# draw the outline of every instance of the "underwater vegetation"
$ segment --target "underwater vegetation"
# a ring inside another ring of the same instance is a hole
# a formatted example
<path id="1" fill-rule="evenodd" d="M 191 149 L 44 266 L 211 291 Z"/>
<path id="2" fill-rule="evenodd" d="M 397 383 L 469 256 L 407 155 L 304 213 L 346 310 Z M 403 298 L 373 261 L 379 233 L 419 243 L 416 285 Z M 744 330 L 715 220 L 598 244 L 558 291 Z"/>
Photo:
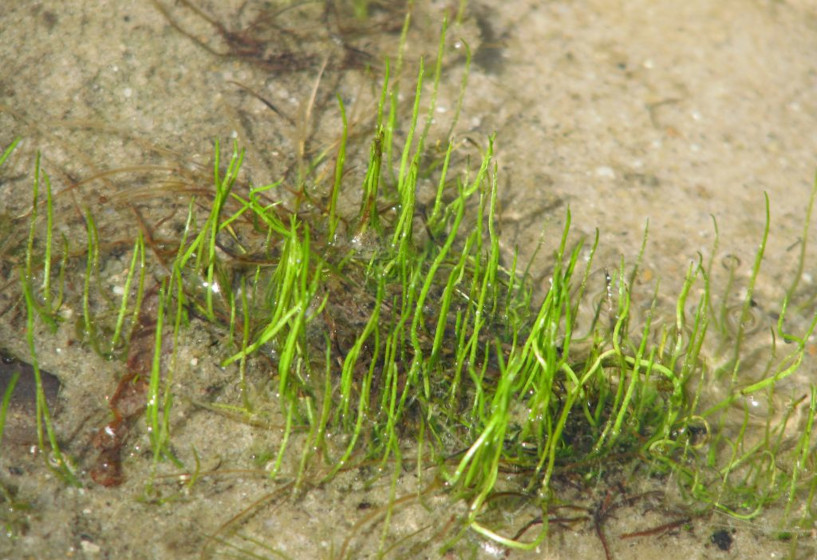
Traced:
<path id="1" fill-rule="evenodd" d="M 465 512 L 431 539 L 438 550 L 452 549 L 465 534 L 476 533 L 508 549 L 536 549 L 553 529 L 588 521 L 611 558 L 603 524 L 615 510 L 643 499 L 672 502 L 672 515 L 642 535 L 663 533 L 717 510 L 740 519 L 753 519 L 775 503 L 785 510 L 779 533 L 794 546 L 813 527 L 816 483 L 813 433 L 817 392 L 791 393 L 786 385 L 814 346 L 815 300 L 798 282 L 806 262 L 812 206 L 805 211 L 799 273 L 773 316 L 760 314 L 752 296 L 764 257 L 769 218 L 747 281 L 736 274 L 740 264 L 734 256 L 716 263 L 717 239 L 710 257 L 691 263 L 670 320 L 657 307 L 658 294 L 634 294 L 640 263 L 622 263 L 617 271 L 594 267 L 597 239 L 571 242 L 569 209 L 562 238 L 541 241 L 550 262 L 541 287 L 527 265 L 501 249 L 497 225 L 498 173 L 494 158 L 494 139 L 430 141 L 446 31 L 436 62 L 428 69 L 421 60 L 406 110 L 387 61 L 369 134 L 351 144 L 343 99 L 338 97 L 340 141 L 276 183 L 256 185 L 244 178 L 244 150 L 216 142 L 210 174 L 178 168 L 135 167 L 81 180 L 73 190 L 104 178 L 138 174 L 150 187 L 125 197 L 133 224 L 107 223 L 100 208 L 83 208 L 84 240 L 60 235 L 50 176 L 36 160 L 28 233 L 1 246 L 5 277 L 20 294 L 2 314 L 24 316 L 29 353 L 25 368 L 7 368 L 0 429 L 22 375 L 33 377 L 38 444 L 52 450 L 52 467 L 70 484 L 119 485 L 128 475 L 121 456 L 140 420 L 149 434 L 153 474 L 146 495 L 159 504 L 173 501 L 160 477 L 174 474 L 191 487 L 204 477 L 197 452 L 182 452 L 174 444 L 172 411 L 180 399 L 190 399 L 197 408 L 280 433 L 258 466 L 289 495 L 298 496 L 348 470 L 365 467 L 386 478 L 411 470 L 428 483 L 417 499 L 435 492 L 469 504 Z M 71 326 L 79 343 L 125 367 L 108 400 L 110 420 L 96 429 L 89 456 L 80 461 L 66 453 L 50 418 L 49 375 L 39 369 L 35 334 L 42 325 L 53 331 Z M 185 331 L 204 327 L 219 341 L 208 352 L 240 389 L 229 397 L 180 395 L 174 382 Z M 211 21 L 228 47 L 263 64 L 282 63 L 255 43 Z M 113 254 L 128 265 L 113 298 L 103 286 L 106 262 Z M 500 515 L 506 502 L 524 503 L 536 511 L 523 522 L 510 523 Z M 742 292 L 736 306 L 711 283 L 718 266 L 728 274 L 725 293 Z M 604 497 L 591 507 L 570 506 L 572 495 L 599 489 Z M 652 490 L 633 494 L 624 487 L 634 477 L 658 481 Z M 349 171 L 350 151 L 368 153 L 362 174 Z M 760 331 L 774 342 L 758 350 L 751 342 Z M 399 497 L 371 518 L 388 518 Z M 241 516 L 224 524 L 224 540 Z M 352 555 L 348 539 L 336 556 Z M 6 149 L 0 164 L 15 150 L 16 142 Z"/>

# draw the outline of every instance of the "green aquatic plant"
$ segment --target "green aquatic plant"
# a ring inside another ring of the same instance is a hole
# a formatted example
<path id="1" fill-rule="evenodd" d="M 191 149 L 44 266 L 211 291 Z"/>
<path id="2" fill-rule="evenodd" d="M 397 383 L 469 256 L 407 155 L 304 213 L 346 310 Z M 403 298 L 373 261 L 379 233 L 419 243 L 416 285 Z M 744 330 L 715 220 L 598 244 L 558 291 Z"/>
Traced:
<path id="1" fill-rule="evenodd" d="M 790 419 L 804 401 L 794 401 L 781 419 L 766 418 L 765 438 L 749 441 L 748 414 L 735 435 L 725 424 L 739 402 L 764 394 L 798 369 L 817 319 L 800 336 L 785 335 L 797 344 L 789 354 L 766 367 L 761 378 L 738 387 L 731 375 L 743 353 L 744 337 L 739 326 L 722 365 L 713 368 L 705 358 L 711 325 L 720 319 L 712 310 L 711 263 L 691 263 L 670 326 L 657 323 L 655 302 L 641 325 L 631 315 L 633 268 L 607 274 L 604 299 L 592 311 L 593 320 L 580 335 L 577 320 L 589 282 L 594 242 L 584 271 L 577 274 L 582 244 L 568 250 L 569 212 L 563 236 L 553 254 L 549 288 L 539 308 L 531 306 L 531 283 L 515 267 L 503 268 L 495 226 L 496 180 L 490 140 L 478 169 L 451 182 L 443 174 L 418 236 L 415 193 L 420 160 L 416 155 L 402 158 L 413 162 L 402 176 L 410 185 L 393 189 L 401 202 L 399 214 L 374 215 L 384 204 L 362 203 L 356 220 L 331 219 L 332 213 L 289 214 L 289 225 L 279 214 L 279 205 L 253 203 L 256 189 L 233 194 L 239 208 L 205 227 L 227 232 L 238 252 L 256 235 L 266 240 L 269 259 L 220 282 L 216 317 L 229 317 L 236 351 L 223 357 L 223 366 L 254 359 L 261 351 L 275 355 L 272 373 L 285 425 L 269 476 L 284 476 L 285 458 L 296 431 L 308 434 L 295 475 L 300 482 L 310 461 L 334 465 L 322 476 L 330 478 L 353 461 L 375 460 L 396 470 L 413 447 L 418 461 L 436 464 L 452 488 L 472 504 L 462 525 L 511 548 L 534 548 L 546 535 L 546 526 L 534 540 L 506 537 L 481 521 L 486 505 L 497 491 L 499 472 L 512 467 L 517 487 L 546 511 L 558 499 L 559 477 L 581 475 L 588 483 L 626 465 L 674 478 L 698 514 L 713 507 L 739 518 L 751 518 L 780 499 L 788 508 L 815 484 L 803 465 L 812 447 L 808 428 L 791 449 Z M 725 382 L 728 396 L 704 406 L 706 386 Z M 748 282 L 753 285 L 759 276 L 768 225 Z M 179 292 L 208 314 L 207 295 L 193 295 Z M 328 431 L 348 435 L 340 448 L 324 439 Z M 359 238 L 374 230 L 378 243 L 363 246 Z M 203 267 L 198 273 L 199 283 L 211 287 L 211 277 Z M 345 221 L 348 240 L 339 242 L 336 229 Z M 372 160 L 366 182 L 384 164 Z M 248 417 L 256 404 L 249 398 L 242 404 Z M 806 414 L 807 428 L 813 421 L 813 399 Z M 262 227 L 249 230 L 240 227 L 243 220 Z M 372 150 L 373 157 L 386 159 L 382 151 Z M 236 269 L 225 262 L 215 268 Z M 610 306 L 608 318 L 599 308 Z"/>
<path id="2" fill-rule="evenodd" d="M 760 438 L 754 433 L 747 399 L 772 399 L 780 382 L 800 369 L 817 316 L 798 334 L 785 329 L 788 306 L 798 292 L 795 280 L 782 304 L 774 336 L 793 344 L 784 357 L 772 346 L 762 372 L 748 384 L 741 381 L 755 286 L 760 274 L 769 227 L 767 199 L 765 229 L 733 327 L 728 326 L 733 306 L 715 303 L 713 257 L 690 264 L 670 322 L 662 321 L 656 287 L 644 318 L 635 317 L 633 281 L 641 261 L 605 272 L 599 285 L 593 261 L 599 239 L 571 244 L 569 210 L 561 238 L 542 242 L 550 257 L 546 291 L 537 304 L 529 270 L 501 250 L 497 222 L 498 181 L 493 136 L 475 150 L 446 137 L 442 151 L 432 154 L 428 147 L 442 55 L 431 73 L 431 91 L 425 108 L 428 74 L 421 62 L 410 111 L 404 112 L 388 64 L 369 140 L 367 165 L 359 183 L 350 185 L 345 170 L 350 147 L 344 103 L 338 98 L 342 134 L 324 193 L 307 192 L 304 179 L 257 186 L 242 180 L 243 151 L 235 143 L 225 156 L 216 142 L 212 176 L 206 188 L 192 189 L 176 238 L 157 240 L 157 223 L 143 223 L 131 247 L 121 297 L 110 300 L 101 293 L 99 276 L 105 257 L 93 208 L 85 212 L 86 244 L 55 249 L 51 185 L 37 160 L 26 259 L 20 270 L 32 363 L 36 367 L 35 320 L 56 328 L 64 305 L 81 309 L 79 339 L 109 359 L 126 357 L 149 300 L 155 300 L 150 367 L 137 373 L 145 378 L 144 408 L 153 454 L 153 475 L 167 469 L 200 479 L 199 456 L 193 451 L 194 469 L 173 448 L 172 410 L 178 396 L 172 380 L 184 330 L 194 323 L 206 325 L 222 340 L 216 360 L 240 380 L 241 396 L 233 402 L 195 404 L 249 423 L 271 406 L 282 420 L 279 441 L 265 456 L 267 475 L 288 490 L 305 491 L 308 482 L 328 481 L 351 466 L 376 464 L 394 476 L 414 465 L 420 479 L 431 469 L 454 497 L 469 501 L 468 510 L 434 546 L 449 547 L 468 530 L 513 549 L 533 549 L 547 536 L 549 513 L 560 504 L 564 479 L 586 488 L 605 484 L 620 470 L 676 481 L 685 506 L 697 515 L 716 510 L 749 520 L 774 503 L 783 503 L 787 518 L 802 510 L 797 536 L 810 526 L 816 483 L 811 433 L 817 408 L 815 393 L 790 401 L 782 415 L 763 418 Z M 512 528 L 489 515 L 493 502 L 509 492 L 520 496 L 541 513 L 527 528 Z M 60 446 L 39 398 L 37 415 L 58 458 Z M 79 294 L 64 291 L 67 273 L 82 268 Z M 266 371 L 262 388 L 252 386 L 247 369 Z M 41 184 L 46 184 L 45 234 L 39 200 Z M 341 192 L 356 192 L 355 203 L 343 206 Z M 791 436 L 797 415 L 804 417 L 800 433 Z M 730 267 L 726 292 L 739 281 Z M 710 397 L 712 385 L 723 387 L 724 396 Z M 304 173 L 313 172 L 320 164 L 307 161 Z M 400 498 L 381 514 L 387 521 Z M 405 123 L 402 142 L 393 133 Z M 384 527 L 380 550 L 387 550 Z M 526 534 L 538 523 L 538 535 Z"/>

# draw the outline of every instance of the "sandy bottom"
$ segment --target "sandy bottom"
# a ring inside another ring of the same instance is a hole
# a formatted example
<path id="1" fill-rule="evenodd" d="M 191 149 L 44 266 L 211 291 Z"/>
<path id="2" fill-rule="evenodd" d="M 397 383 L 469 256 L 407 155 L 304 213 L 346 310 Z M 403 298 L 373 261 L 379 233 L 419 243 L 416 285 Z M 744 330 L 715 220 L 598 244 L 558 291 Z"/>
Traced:
<path id="1" fill-rule="evenodd" d="M 754 298 L 769 325 L 794 274 L 817 157 L 817 9 L 810 0 L 626 0 L 510 1 L 499 3 L 471 2 L 463 24 L 451 26 L 437 110 L 438 135 L 446 132 L 455 113 L 467 42 L 474 54 L 466 98 L 455 131 L 458 139 L 483 146 L 495 132 L 505 250 L 518 246 L 524 262 L 543 241 L 533 270 L 544 269 L 571 210 L 571 242 L 600 233 L 597 268 L 617 269 L 621 261 L 635 262 L 648 223 L 649 232 L 640 281 L 646 302 L 658 277 L 668 318 L 688 266 L 700 257 L 741 261 L 733 291 L 724 295 L 722 271 L 713 280 L 716 297 L 740 301 L 764 227 L 764 192 L 769 195 L 771 218 L 769 241 Z M 281 29 L 265 31 L 266 42 L 238 41 L 181 4 L 164 1 L 167 17 L 151 1 L 67 1 L 18 2 L 0 12 L 0 147 L 20 135 L 24 140 L 0 176 L 0 213 L 20 217 L 28 210 L 34 155 L 39 149 L 67 218 L 62 233 L 84 237 L 82 210 L 94 210 L 108 240 L 131 238 L 137 228 L 123 201 L 156 179 L 146 170 L 76 185 L 106 169 L 157 164 L 206 174 L 217 137 L 248 147 L 244 177 L 260 185 L 299 165 L 298 153 L 314 153 L 336 141 L 340 131 L 335 92 L 345 99 L 353 131 L 365 132 L 377 93 L 365 64 L 380 66 L 383 53 L 395 55 L 401 20 L 381 11 L 361 33 L 345 28 L 356 49 L 343 53 L 318 18 L 302 18 L 295 38 Z M 217 335 L 195 324 L 180 346 L 172 423 L 176 453 L 191 465 L 195 447 L 205 476 L 190 486 L 169 465 L 150 490 L 151 454 L 145 427 L 138 422 L 127 445 L 124 484 L 110 489 L 89 480 L 90 437 L 107 419 L 106 401 L 124 367 L 78 345 L 70 319 L 56 334 L 37 332 L 41 364 L 62 382 L 58 425 L 84 486 L 70 488 L 52 474 L 31 442 L 3 442 L 0 479 L 27 508 L 4 511 L 0 555 L 5 558 L 152 558 L 237 557 L 350 558 L 435 558 L 467 509 L 435 484 L 433 469 L 410 468 L 394 479 L 369 466 L 344 472 L 330 482 L 304 487 L 294 499 L 287 480 L 272 482 L 264 477 L 266 454 L 278 444 L 280 431 L 243 425 L 192 405 L 215 386 L 226 403 L 239 390 L 213 357 Z M 468 532 L 446 558 L 604 558 L 604 550 L 591 517 L 603 507 L 613 507 L 602 528 L 614 558 L 810 558 L 817 554 L 817 540 L 802 539 L 798 551 L 776 538 L 778 511 L 748 523 L 717 514 L 682 522 L 687 515 L 643 493 L 656 488 L 635 479 L 575 498 L 585 509 L 563 513 L 586 520 L 554 523 L 551 538 L 533 552 L 509 551 Z M 456 14 L 457 2 L 420 3 L 406 50 L 407 67 L 436 48 L 442 13 Z M 196 2 L 229 30 L 244 30 L 254 21 L 260 2 Z M 0 341 L 17 356 L 28 356 L 20 314 L 6 313 L 0 321 Z M 495 515 L 516 528 L 537 517 L 525 503 L 508 503 Z M 816 365 L 813 356 L 785 386 L 791 395 L 806 394 Z M 129 263 L 124 257 L 105 263 L 106 286 L 112 289 Z M 814 294 L 811 257 L 800 280 L 802 291 Z M 646 536 L 628 535 L 667 524 L 666 530 Z M 13 301 L 14 290 L 6 285 L 2 307 Z M 218 54 L 243 48 L 244 60 Z M 386 526 L 387 503 L 397 503 Z M 811 318 L 793 318 L 800 328 Z"/>

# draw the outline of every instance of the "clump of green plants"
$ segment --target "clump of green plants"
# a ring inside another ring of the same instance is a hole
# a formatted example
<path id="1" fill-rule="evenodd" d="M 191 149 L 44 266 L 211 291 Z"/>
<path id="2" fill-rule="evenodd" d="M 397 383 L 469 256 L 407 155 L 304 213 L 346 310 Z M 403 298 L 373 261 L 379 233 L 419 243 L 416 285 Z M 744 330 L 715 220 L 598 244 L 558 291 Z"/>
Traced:
<path id="1" fill-rule="evenodd" d="M 239 402 L 210 408 L 250 422 L 264 398 L 273 402 L 283 419 L 282 437 L 268 464 L 269 477 L 292 480 L 295 491 L 316 474 L 326 481 L 353 464 L 376 464 L 396 472 L 415 465 L 418 473 L 432 467 L 454 497 L 469 501 L 468 512 L 443 548 L 468 529 L 510 548 L 533 549 L 547 536 L 549 511 L 560 502 L 561 480 L 591 487 L 624 470 L 675 481 L 686 506 L 697 515 L 716 509 L 748 520 L 773 503 L 783 503 L 794 535 L 811 525 L 816 484 L 812 435 L 817 392 L 788 403 L 784 413 L 764 419 L 760 438 L 753 433 L 747 399 L 772 399 L 777 384 L 798 370 L 817 321 L 808 300 L 797 311 L 814 315 L 801 334 L 786 330 L 796 285 L 783 303 L 773 336 L 788 343 L 785 356 L 772 349 L 762 374 L 747 385 L 739 380 L 755 285 L 763 258 L 768 223 L 734 327 L 729 327 L 727 308 L 712 298 L 712 259 L 691 264 L 670 323 L 658 321 L 655 302 L 641 321 L 630 312 L 638 263 L 605 274 L 600 300 L 591 277 L 597 241 L 569 245 L 570 213 L 561 238 L 542 242 L 551 257 L 547 289 L 539 302 L 526 266 L 501 251 L 497 227 L 497 174 L 491 137 L 476 151 L 451 139 L 435 157 L 427 144 L 435 93 L 424 113 L 422 101 L 427 72 L 421 63 L 412 106 L 405 123 L 387 73 L 381 92 L 363 184 L 349 185 L 345 169 L 347 141 L 344 107 L 339 100 L 343 133 L 321 194 L 312 186 L 279 183 L 257 186 L 241 180 L 243 151 L 235 144 L 225 157 L 217 142 L 210 188 L 190 189 L 183 225 L 175 238 L 158 238 L 159 225 L 146 223 L 127 252 L 130 265 L 118 302 L 95 295 L 103 257 L 92 211 L 85 215 L 87 241 L 84 250 L 54 241 L 50 186 L 43 219 L 39 197 L 40 169 L 37 164 L 31 230 L 20 281 L 32 332 L 35 319 L 56 325 L 66 298 L 76 297 L 78 337 L 111 359 L 125 359 L 136 332 L 146 332 L 145 309 L 149 309 L 153 351 L 149 366 L 138 372 L 144 385 L 144 405 L 157 471 L 166 461 L 175 469 L 194 471 L 172 450 L 173 359 L 164 352 L 193 321 L 211 325 L 224 340 L 218 362 L 234 371 L 243 389 Z M 484 515 L 493 499 L 511 491 L 541 509 L 540 518 L 511 533 Z M 274 390 L 263 395 L 251 387 L 246 371 L 263 367 Z M 74 269 L 80 294 L 67 294 L 65 275 Z M 708 357 L 713 341 L 727 341 L 716 364 Z M 712 383 L 725 388 L 725 395 L 713 401 L 707 392 Z M 45 409 L 41 413 L 51 446 L 58 451 Z M 745 411 L 737 429 L 729 421 L 737 408 Z M 430 82 L 435 89 L 441 69 L 439 59 Z M 360 192 L 352 205 L 341 192 Z M 806 258 L 807 229 L 803 236 L 801 262 Z M 401 143 L 394 134 L 399 127 L 407 132 Z M 33 241 L 43 226 L 44 242 Z M 84 257 L 84 268 L 69 264 Z M 792 429 L 796 415 L 804 424 Z"/>

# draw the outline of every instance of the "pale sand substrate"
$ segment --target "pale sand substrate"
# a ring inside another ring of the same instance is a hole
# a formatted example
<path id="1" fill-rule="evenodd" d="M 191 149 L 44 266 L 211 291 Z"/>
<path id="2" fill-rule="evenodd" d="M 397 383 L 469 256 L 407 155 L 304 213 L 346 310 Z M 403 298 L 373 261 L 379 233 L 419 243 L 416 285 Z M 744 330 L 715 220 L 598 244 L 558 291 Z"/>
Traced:
<path id="1" fill-rule="evenodd" d="M 653 278 L 662 278 L 662 303 L 672 303 L 690 263 L 712 251 L 715 218 L 721 235 L 718 260 L 728 253 L 740 257 L 738 289 L 744 286 L 764 226 L 763 191 L 770 196 L 772 222 L 766 257 L 754 298 L 770 319 L 796 267 L 797 247 L 817 159 L 817 8 L 809 2 L 666 0 L 536 2 L 517 0 L 494 4 L 474 4 L 466 25 L 450 30 L 453 46 L 459 33 L 477 53 L 458 131 L 479 143 L 496 131 L 504 239 L 530 257 L 544 230 L 546 260 L 571 208 L 574 238 L 600 230 L 599 268 L 615 268 L 636 258 L 648 218 L 649 234 L 641 279 L 648 299 Z M 16 215 L 27 209 L 33 152 L 39 149 L 58 189 L 98 170 L 159 161 L 209 165 L 214 138 L 236 138 L 249 149 L 245 170 L 256 184 L 274 181 L 299 141 L 297 132 L 234 82 L 251 87 L 297 121 L 317 77 L 320 61 L 301 72 L 284 74 L 212 55 L 176 31 L 149 2 L 72 2 L 19 2 L 0 11 L 0 146 L 20 134 L 25 139 L 0 188 L 0 210 Z M 6 448 L 0 456 L 3 482 L 19 487 L 18 497 L 34 502 L 24 534 L 13 540 L 0 535 L 0 556 L 12 558 L 191 558 L 199 555 L 209 534 L 276 485 L 248 473 L 203 480 L 176 500 L 160 506 L 138 501 L 150 472 L 144 427 L 138 426 L 126 465 L 127 482 L 119 488 L 67 488 L 26 453 Z M 240 530 L 295 558 L 328 558 L 339 552 L 347 535 L 356 534 L 349 557 L 372 557 L 381 534 L 379 524 L 354 525 L 389 500 L 390 480 L 355 471 L 308 492 L 299 500 L 267 503 Z M 744 524 L 718 515 L 665 535 L 623 540 L 617 535 L 653 527 L 672 518 L 651 517 L 637 505 L 612 517 L 605 528 L 615 558 L 782 558 L 788 546 L 771 538 L 776 526 L 770 518 Z M 71 343 L 70 327 L 39 338 L 42 364 L 63 380 L 63 423 L 84 429 L 77 442 L 105 420 L 105 394 L 112 390 L 120 368 Z M 253 469 L 252 455 L 271 447 L 278 438 L 180 403 L 174 412 L 174 446 L 187 458 L 195 445 L 206 469 L 220 462 Z M 181 350 L 176 383 L 182 395 L 226 379 L 209 354 L 213 336 L 193 329 Z M 510 554 L 520 558 L 600 558 L 604 555 L 590 523 L 559 531 L 538 551 Z M 392 524 L 398 534 L 442 524 L 466 507 L 438 496 L 396 512 Z M 440 5 L 421 8 L 420 27 L 408 44 L 409 57 L 434 51 Z M 371 96 L 358 80 L 328 73 L 361 123 L 371 110 Z M 463 64 L 454 62 L 446 70 L 438 111 L 441 122 L 452 115 Z M 316 141 L 338 137 L 337 113 L 327 108 L 324 120 L 313 119 Z M 786 387 L 794 394 L 806 391 L 816 368 L 812 357 Z M 0 324 L 7 347 L 25 355 L 18 324 Z M 713 530 L 734 527 L 732 550 L 723 553 L 709 541 Z M 113 210 L 98 202 L 105 184 L 93 184 L 82 193 L 84 203 L 102 213 Z M 212 36 L 214 30 L 188 14 L 179 20 L 200 37 Z M 416 491 L 416 475 L 405 473 L 394 490 L 397 497 Z M 502 557 L 504 551 L 468 536 L 482 558 Z M 237 26 L 236 8 L 222 3 L 205 7 Z M 397 547 L 388 557 L 436 557 L 433 546 L 416 553 Z M 361 48 L 395 44 L 393 36 L 364 40 Z M 816 543 L 805 540 L 797 557 L 813 557 Z M 814 291 L 808 265 L 800 286 Z M 120 274 L 128 262 L 109 264 L 111 274 Z M 173 150 L 159 155 L 146 144 Z"/>

